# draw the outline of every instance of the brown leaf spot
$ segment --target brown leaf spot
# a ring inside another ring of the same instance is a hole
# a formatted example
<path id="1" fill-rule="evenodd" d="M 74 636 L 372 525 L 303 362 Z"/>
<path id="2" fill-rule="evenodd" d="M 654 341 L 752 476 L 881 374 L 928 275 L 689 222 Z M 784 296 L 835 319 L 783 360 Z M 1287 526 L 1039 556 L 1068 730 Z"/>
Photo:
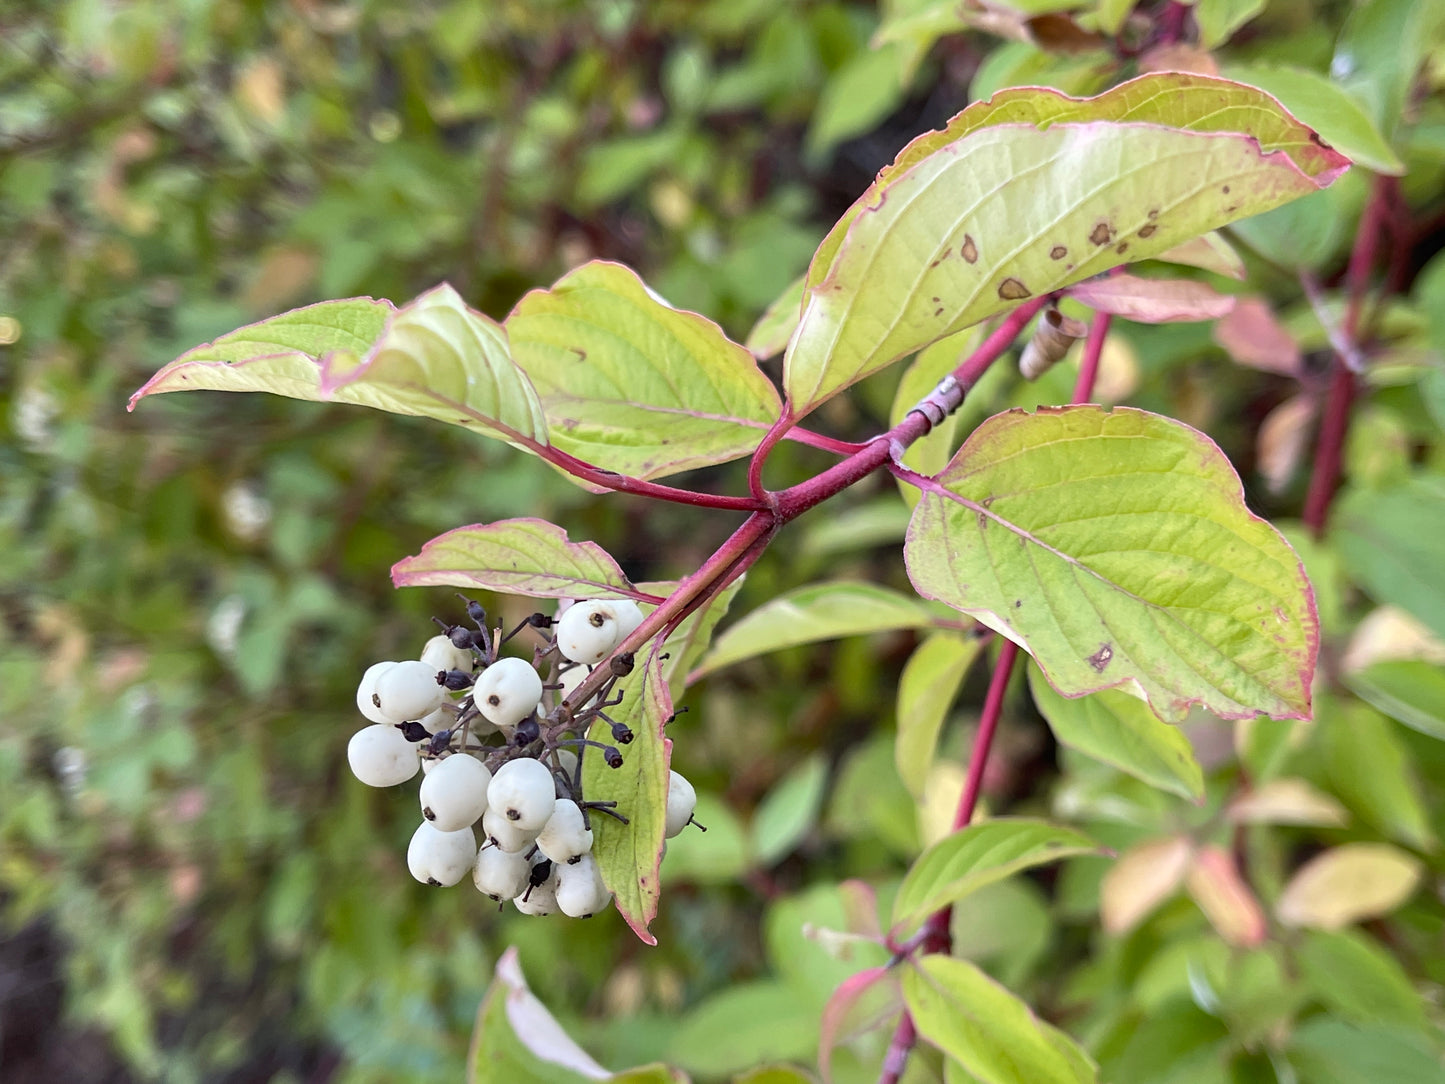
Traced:
<path id="1" fill-rule="evenodd" d="M 980 511 L 976 513 L 977 522 L 980 529 L 983 529 L 987 527 L 989 517 L 984 512 Z"/>
<path id="2" fill-rule="evenodd" d="M 1148 218 L 1152 220 L 1157 218 L 1159 214 L 1159 209 L 1151 209 L 1148 213 Z"/>
<path id="3" fill-rule="evenodd" d="M 937 317 L 942 315 L 944 311 L 943 307 L 939 307 L 934 310 L 933 316 Z"/>
<path id="4" fill-rule="evenodd" d="M 1023 605 L 1023 601 L 1021 600 L 1016 600 L 1014 604 L 1015 608 L 1019 608 Z"/>
<path id="5" fill-rule="evenodd" d="M 1116 247 L 1116 251 L 1120 254 L 1125 253 L 1129 247 L 1128 242 L 1122 242 Z"/>
<path id="6" fill-rule="evenodd" d="M 1149 238 L 1155 231 L 1156 233 L 1157 226 L 1153 224 L 1147 224 L 1138 231 L 1138 236 L 1141 238 Z"/>
<path id="7" fill-rule="evenodd" d="M 1097 651 L 1085 660 L 1097 673 L 1103 673 L 1113 656 L 1112 646 L 1108 643 L 1102 643 Z"/>
<path id="8" fill-rule="evenodd" d="M 1050 255 L 1051 259 L 1058 260 L 1064 258 L 1068 253 L 1067 247 L 1060 245 L 1055 245 L 1050 251 Z"/>
<path id="9" fill-rule="evenodd" d="M 1223 185 L 1221 190 L 1223 194 L 1228 194 L 1232 191 L 1229 185 Z"/>
<path id="10" fill-rule="evenodd" d="M 1032 292 L 1018 279 L 1011 277 L 1000 282 L 997 292 L 1000 298 L 1007 300 L 1021 300 L 1032 296 Z"/>
<path id="11" fill-rule="evenodd" d="M 1094 227 L 1089 236 L 1089 240 L 1094 244 L 1098 246 L 1102 246 L 1108 244 L 1112 240 L 1113 234 L 1113 230 L 1109 222 L 1101 221 Z"/>
<path id="12" fill-rule="evenodd" d="M 978 249 L 974 241 L 971 236 L 966 234 L 964 240 L 960 253 L 965 260 L 971 264 L 976 263 L 978 258 Z"/>

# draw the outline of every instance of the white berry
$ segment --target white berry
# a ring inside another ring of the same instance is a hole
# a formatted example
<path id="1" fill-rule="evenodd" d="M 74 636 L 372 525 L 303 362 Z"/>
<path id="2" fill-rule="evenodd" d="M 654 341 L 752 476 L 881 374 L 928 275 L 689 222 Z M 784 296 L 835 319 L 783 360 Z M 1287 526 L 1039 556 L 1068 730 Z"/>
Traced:
<path id="1" fill-rule="evenodd" d="M 524 888 L 514 899 L 514 903 L 519 911 L 525 914 L 537 916 L 545 916 L 554 914 L 559 910 L 557 900 L 558 876 L 557 868 L 554 864 L 546 879 L 540 884 Z"/>
<path id="2" fill-rule="evenodd" d="M 535 843 L 537 833 L 519 828 L 496 809 L 489 807 L 482 818 L 483 831 L 488 840 L 497 848 L 504 852 L 516 854 L 530 850 Z"/>
<path id="3" fill-rule="evenodd" d="M 485 813 L 487 806 L 487 789 L 491 780 L 491 773 L 482 762 L 467 754 L 454 754 L 441 761 L 423 780 L 420 789 L 420 800 L 424 817 L 440 830 L 448 832 L 471 826 Z"/>
<path id="4" fill-rule="evenodd" d="M 586 678 L 590 672 L 590 668 L 584 665 L 574 664 L 559 673 L 557 680 L 562 687 L 554 691 L 554 703 L 559 704 L 568 699 L 576 689 Z M 577 704 L 572 704 L 574 712 L 583 705 Z"/>
<path id="5" fill-rule="evenodd" d="M 380 712 L 373 700 L 377 683 L 381 675 L 395 665 L 395 661 L 382 661 L 374 664 L 366 670 L 359 684 L 356 694 L 356 704 L 363 716 L 374 723 L 387 723 L 391 721 Z"/>
<path id="6" fill-rule="evenodd" d="M 575 863 L 554 867 L 557 884 L 555 896 L 559 911 L 570 917 L 589 917 L 603 910 L 611 900 L 611 894 L 604 885 L 592 854 L 585 854 Z"/>
<path id="7" fill-rule="evenodd" d="M 461 670 L 470 674 L 474 664 L 474 656 L 470 650 L 456 647 L 447 635 L 437 635 L 427 641 L 419 657 L 421 661 L 429 665 L 433 671 Z"/>
<path id="8" fill-rule="evenodd" d="M 517 828 L 535 833 L 540 831 L 555 810 L 556 786 L 550 769 L 540 761 L 532 758 L 522 757 L 505 763 L 497 770 L 488 788 L 488 810 L 503 816 Z"/>
<path id="9" fill-rule="evenodd" d="M 537 707 L 541 700 L 543 689 L 542 680 L 533 667 L 523 659 L 510 657 L 501 659 L 489 666 L 476 681 L 473 691 L 473 702 L 485 718 L 496 726 L 513 726 L 529 716 Z"/>
<path id="10" fill-rule="evenodd" d="M 574 662 L 591 665 L 599 663 L 609 655 L 625 637 L 622 617 L 619 613 L 618 603 L 626 600 L 587 600 L 576 603 L 566 611 L 558 622 L 556 632 L 558 649 L 564 657 Z"/>
<path id="11" fill-rule="evenodd" d="M 385 718 L 396 723 L 411 720 L 419 720 L 439 707 L 445 697 L 445 690 L 437 681 L 438 670 L 419 660 L 411 660 L 397 663 L 382 673 L 377 679 L 375 693 L 378 709 Z"/>
<path id="12" fill-rule="evenodd" d="M 419 768 L 419 748 L 408 741 L 396 727 L 384 724 L 373 724 L 355 733 L 349 741 L 347 753 L 349 766 L 357 779 L 368 786 L 385 787 L 403 783 L 415 776 Z"/>
<path id="13" fill-rule="evenodd" d="M 473 870 L 474 885 L 481 892 L 494 900 L 511 899 L 525 892 L 528 886 L 531 864 L 523 855 L 504 851 L 494 846 L 483 846 L 477 855 Z"/>
<path id="14" fill-rule="evenodd" d="M 553 813 L 539 833 L 536 842 L 540 852 L 555 863 L 564 864 L 573 863 L 592 849 L 593 833 L 585 824 L 582 811 L 576 802 L 570 799 L 560 798 L 556 800 Z"/>
<path id="15" fill-rule="evenodd" d="M 691 783 L 678 773 L 670 771 L 666 811 L 665 837 L 672 838 L 679 834 L 691 819 L 696 808 L 696 793 Z"/>
<path id="16" fill-rule="evenodd" d="M 644 616 L 640 608 L 636 602 L 630 599 L 619 598 L 607 600 L 613 607 L 621 632 L 619 642 L 632 634 L 642 623 Z"/>
<path id="17" fill-rule="evenodd" d="M 438 830 L 430 821 L 423 821 L 414 834 L 408 847 L 407 858 L 408 870 L 421 883 L 448 886 L 456 885 L 473 867 L 477 854 L 477 844 L 470 827 L 450 832 Z"/>

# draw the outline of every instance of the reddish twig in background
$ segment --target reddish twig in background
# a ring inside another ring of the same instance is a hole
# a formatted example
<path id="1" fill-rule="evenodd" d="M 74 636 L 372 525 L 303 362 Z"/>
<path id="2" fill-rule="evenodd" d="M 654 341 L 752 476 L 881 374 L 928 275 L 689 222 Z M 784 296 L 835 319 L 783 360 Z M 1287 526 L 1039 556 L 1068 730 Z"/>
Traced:
<path id="1" fill-rule="evenodd" d="M 970 751 L 966 778 L 953 821 L 954 832 L 967 827 L 973 820 L 993 742 L 1002 713 L 1003 702 L 1020 650 L 1018 644 L 1004 637 L 993 671 L 977 730 Z M 1078 379 L 1072 397 L 1072 404 L 1084 404 L 1092 397 L 1103 345 L 1112 319 L 1108 314 L 1096 313 L 1086 341 Z M 916 1026 L 905 1008 L 891 1039 L 878 1084 L 898 1084 L 917 1039 Z M 941 909 L 930 916 L 918 937 L 902 948 L 895 959 L 900 962 L 917 953 L 949 952 L 951 945 L 952 906 Z M 907 471 L 894 470 L 895 474 L 913 484 L 926 483 L 925 489 L 939 484 Z"/>
<path id="2" fill-rule="evenodd" d="M 1346 350 L 1336 350 L 1310 479 L 1302 516 L 1304 522 L 1316 539 L 1323 535 L 1331 503 L 1339 484 L 1344 444 L 1347 436 L 1356 386 L 1355 376 L 1351 369 L 1351 358 L 1359 354 L 1359 328 L 1371 272 L 1376 263 L 1392 195 L 1393 178 L 1377 177 L 1358 227 L 1346 274 L 1347 308 L 1338 334 Z"/>

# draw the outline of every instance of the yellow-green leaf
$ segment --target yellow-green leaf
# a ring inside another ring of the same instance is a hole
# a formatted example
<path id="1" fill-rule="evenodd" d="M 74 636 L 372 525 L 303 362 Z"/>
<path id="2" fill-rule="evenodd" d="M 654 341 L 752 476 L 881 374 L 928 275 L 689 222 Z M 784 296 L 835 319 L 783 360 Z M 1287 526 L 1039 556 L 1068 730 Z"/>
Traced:
<path id="1" fill-rule="evenodd" d="M 697 314 L 676 309 L 659 299 L 631 270 L 619 264 L 596 260 L 568 274 L 547 290 L 534 290 L 522 298 L 505 322 L 515 358 L 538 390 L 555 446 L 599 467 L 646 480 L 736 458 L 752 451 L 781 411 L 777 392 L 746 348 L 729 340 L 715 323 Z"/>
<path id="2" fill-rule="evenodd" d="M 1199 75 L 1154 72 L 1091 99 L 1076 99 L 1038 87 L 1007 90 L 958 114 L 945 129 L 912 141 L 827 235 L 810 267 L 800 323 L 785 356 L 784 382 L 791 410 L 799 416 L 851 384 L 929 344 L 1016 304 L 1130 261 L 1156 256 L 1221 225 L 1275 207 L 1327 185 L 1349 165 L 1345 158 L 1320 143 L 1270 96 L 1253 87 Z"/>
<path id="3" fill-rule="evenodd" d="M 1143 695 L 1160 718 L 1179 721 L 1195 703 L 1227 718 L 1307 716 L 1319 633 L 1313 595 L 1297 556 L 1275 529 L 1249 511 L 1233 467 L 1208 437 L 1178 422 L 1135 409 L 1080 406 L 1001 413 L 979 427 L 919 502 L 904 548 L 910 576 L 920 594 L 946 602 L 1022 645 L 1033 655 L 1053 688 L 1068 698 L 1119 686 Z"/>
<path id="4" fill-rule="evenodd" d="M 929 775 L 940 730 L 966 673 L 979 652 L 982 642 L 979 638 L 949 631 L 937 633 L 927 638 L 911 655 L 900 676 L 897 698 L 897 733 L 895 743 L 895 761 L 900 776 L 915 798 L 921 798 Z"/>

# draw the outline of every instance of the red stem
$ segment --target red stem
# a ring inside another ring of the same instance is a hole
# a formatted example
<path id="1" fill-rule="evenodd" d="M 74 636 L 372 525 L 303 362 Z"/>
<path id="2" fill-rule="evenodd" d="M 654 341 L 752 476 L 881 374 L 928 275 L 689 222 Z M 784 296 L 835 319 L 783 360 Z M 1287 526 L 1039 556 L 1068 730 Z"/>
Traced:
<path id="1" fill-rule="evenodd" d="M 1392 195 L 1393 179 L 1379 176 L 1361 218 L 1346 273 L 1347 303 L 1340 336 L 1346 349 L 1336 351 L 1302 518 L 1316 539 L 1323 535 L 1332 501 L 1340 480 L 1343 449 L 1347 436 L 1357 384 L 1348 359 L 1358 353 L 1359 327 L 1371 272 L 1376 262 Z"/>
<path id="2" fill-rule="evenodd" d="M 1077 381 L 1073 392 L 1072 403 L 1084 403 L 1091 400 L 1097 375 L 1103 346 L 1108 334 L 1112 318 L 1108 313 L 1096 312 L 1086 342 Z"/>
<path id="3" fill-rule="evenodd" d="M 990 681 L 979 724 L 970 752 L 965 783 L 954 817 L 953 828 L 957 832 L 971 824 L 980 797 L 984 775 L 1001 714 L 1004 699 L 1020 649 L 1012 640 L 1004 639 Z M 1110 316 L 1097 312 L 1087 340 L 1079 379 L 1071 399 L 1074 404 L 1086 403 L 1092 396 L 1102 346 L 1108 331 Z M 898 1084 L 917 1038 L 916 1027 L 910 1013 L 905 1009 L 893 1034 L 879 1079 L 879 1084 Z M 919 936 L 899 957 L 906 958 L 918 953 L 948 952 L 951 948 L 952 907 L 948 906 L 930 915 Z M 938 485 L 933 479 L 924 478 L 894 464 L 893 473 L 915 485 L 931 488 Z"/>
<path id="4" fill-rule="evenodd" d="M 716 592 L 755 562 L 782 525 L 900 457 L 904 449 L 931 430 L 943 417 L 955 410 L 988 367 L 1006 351 L 1036 312 L 1050 299 L 1042 296 L 1020 306 L 936 389 L 896 425 L 826 471 L 798 485 L 774 494 L 764 491 L 765 498 L 727 498 L 731 501 L 747 501 L 753 513 L 706 562 L 672 592 L 613 653 L 617 655 L 635 652 L 661 632 L 678 623 L 699 604 L 700 597 Z M 607 679 L 610 667 L 600 664 L 568 697 L 570 703 L 584 704 Z M 767 434 L 758 452 L 776 444 L 791 426 L 792 418 L 786 414 Z M 749 474 L 759 479 L 763 457 L 756 454 Z"/>
<path id="5" fill-rule="evenodd" d="M 669 486 L 634 478 L 599 468 L 552 446 L 528 442 L 529 450 L 568 473 L 582 480 L 607 489 L 687 505 L 737 511 L 756 511 L 764 506 L 763 502 L 751 497 L 710 494 Z"/>

